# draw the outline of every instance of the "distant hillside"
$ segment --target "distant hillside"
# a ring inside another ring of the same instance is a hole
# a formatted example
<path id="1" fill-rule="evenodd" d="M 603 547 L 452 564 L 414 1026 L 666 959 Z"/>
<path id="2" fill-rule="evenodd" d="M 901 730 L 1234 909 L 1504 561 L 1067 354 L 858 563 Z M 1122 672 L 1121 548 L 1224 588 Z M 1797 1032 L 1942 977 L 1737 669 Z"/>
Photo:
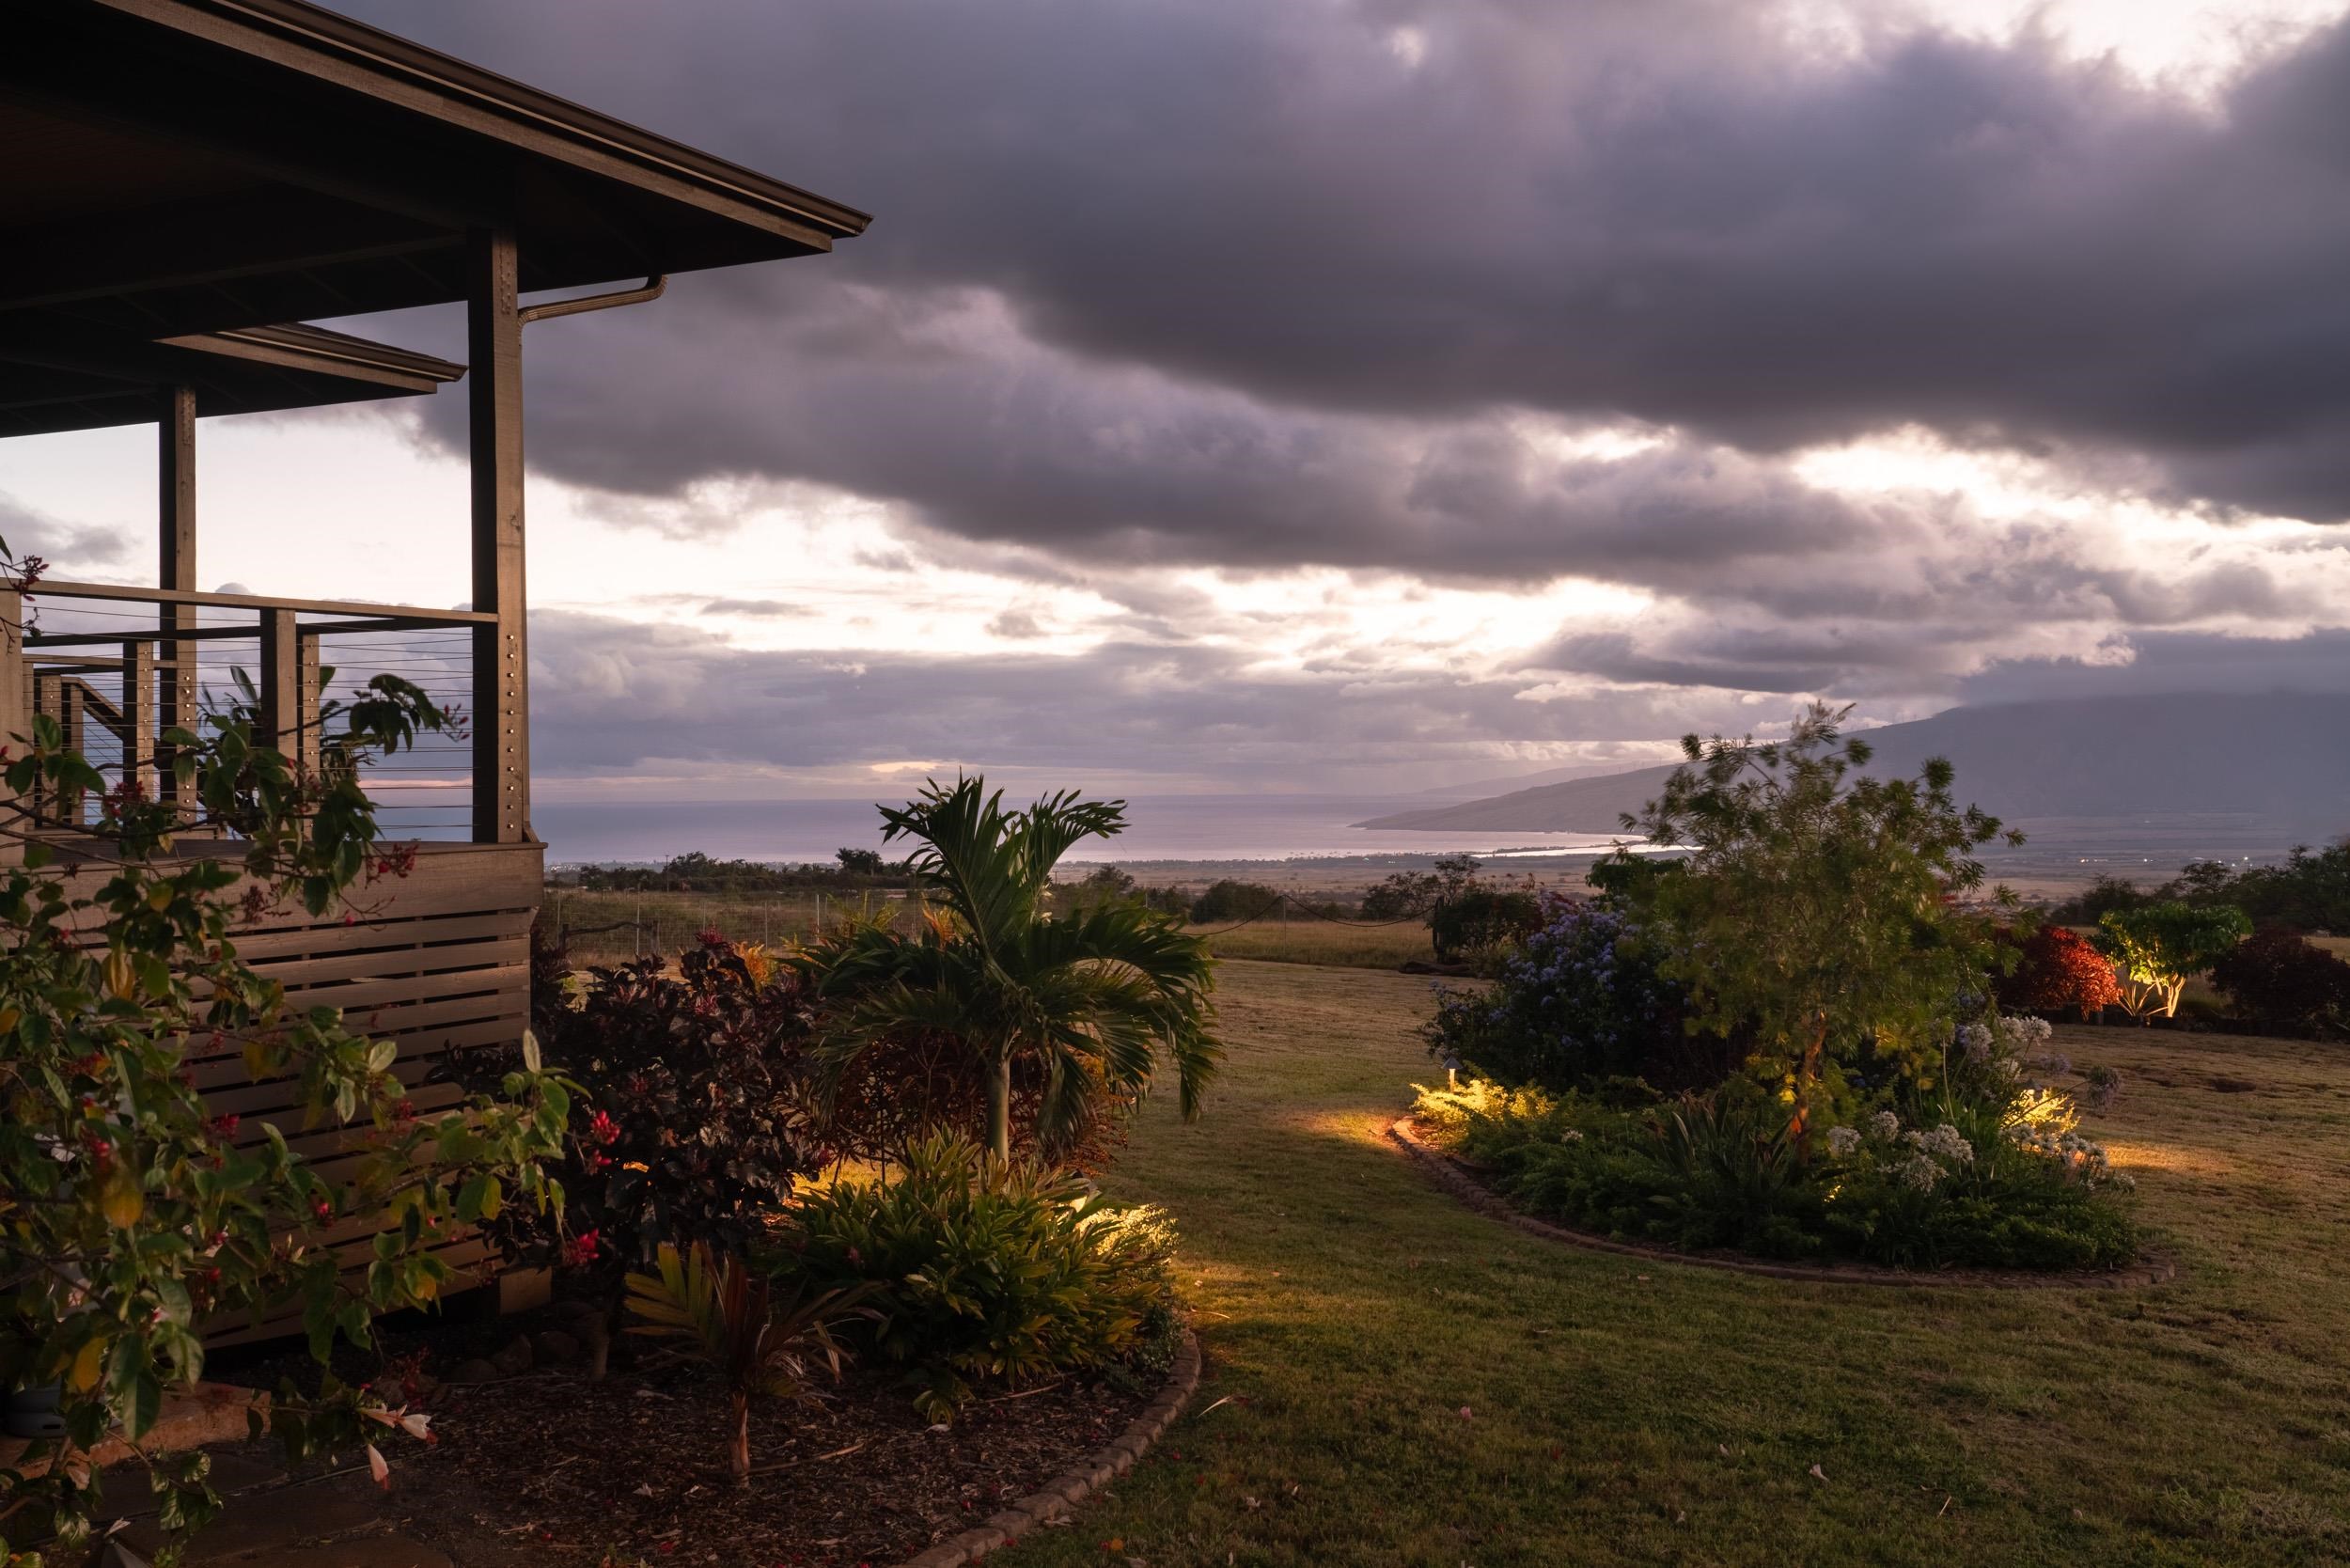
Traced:
<path id="1" fill-rule="evenodd" d="M 2062 817 L 2106 819 L 2145 814 L 2248 813 L 2274 821 L 2281 831 L 2329 838 L 2350 830 L 2350 696 L 2280 693 L 2253 696 L 2211 695 L 2136 696 L 1968 707 L 1864 732 L 1875 754 L 1871 773 L 1913 775 L 1927 758 L 1942 755 L 1954 763 L 1959 799 L 2011 820 Z M 1476 832 L 1608 832 L 1656 794 L 1673 768 L 1661 766 L 1514 791 L 1484 799 L 1399 813 L 1358 824 L 1362 827 Z"/>

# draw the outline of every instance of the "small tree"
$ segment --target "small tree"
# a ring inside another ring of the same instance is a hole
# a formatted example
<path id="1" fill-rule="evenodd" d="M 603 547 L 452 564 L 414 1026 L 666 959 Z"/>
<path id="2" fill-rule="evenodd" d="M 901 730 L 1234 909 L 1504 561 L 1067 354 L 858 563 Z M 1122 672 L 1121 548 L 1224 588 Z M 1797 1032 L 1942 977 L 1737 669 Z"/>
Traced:
<path id="1" fill-rule="evenodd" d="M 2251 933 L 2252 925 L 2243 911 L 2232 905 L 2197 905 L 2174 901 L 2131 909 L 2108 911 L 2099 921 L 2099 945 L 2120 975 L 2125 990 L 2123 1005 L 2134 1017 L 2174 1017 L 2186 981 L 2212 965 Z"/>
<path id="2" fill-rule="evenodd" d="M 1867 1048 L 1894 1064 L 1917 1089 L 1930 1085 L 1957 1005 L 1969 995 L 1987 1000 L 1986 970 L 1995 963 L 1986 921 L 1961 911 L 1956 897 L 1980 886 L 1984 873 L 1973 852 L 2002 834 L 1997 818 L 1953 804 L 1951 765 L 1933 759 L 1915 781 L 1848 776 L 1872 757 L 1864 742 L 1838 737 L 1844 711 L 1813 703 L 1781 744 L 1684 738 L 1687 765 L 1675 772 L 1659 798 L 1622 825 L 1686 856 L 1653 878 L 1622 877 L 1620 886 L 1647 902 L 1649 928 L 1668 954 L 1660 972 L 1691 988 L 1693 1027 L 1753 1039 L 1753 1067 L 1780 1091 L 1798 1138 L 1809 1126 L 1815 1099 L 1841 1089 L 1842 1062 Z"/>
<path id="3" fill-rule="evenodd" d="M 115 1431 L 135 1448 L 171 1389 L 200 1376 L 208 1324 L 296 1312 L 321 1362 L 339 1338 L 366 1344 L 372 1313 L 432 1303 L 450 1277 L 429 1247 L 515 1200 L 554 1212 L 561 1198 L 536 1162 L 556 1147 L 568 1114 L 564 1086 L 525 1060 L 498 1088 L 431 1120 L 415 1116 L 394 1067 L 396 1045 L 354 1033 L 331 1006 L 298 1007 L 238 956 L 235 929 L 282 906 L 326 916 L 355 885 L 402 873 L 407 856 L 379 845 L 373 808 L 359 781 L 364 763 L 449 722 L 414 685 L 378 676 L 308 771 L 254 742 L 242 717 L 218 718 L 209 738 L 175 728 L 164 736 L 195 810 L 147 800 L 134 779 L 111 785 L 40 715 L 8 763 L 0 831 L 22 843 L 20 861 L 0 872 L 0 1388 L 57 1389 L 65 1436 L 35 1444 L 25 1466 L 0 1474 L 0 1520 L 39 1505 L 65 1544 L 86 1541 L 94 1504 L 91 1450 Z M 424 1433 L 423 1415 L 391 1408 L 327 1379 L 321 1396 L 256 1408 L 293 1451 L 348 1444 L 382 1428 Z M 293 1152 L 275 1124 L 240 1140 L 237 1117 L 211 1112 L 201 1084 L 230 1084 L 288 1082 L 300 1125 L 350 1129 L 343 1173 L 330 1180 Z M 193 1529 L 217 1509 L 200 1452 L 155 1466 L 166 1529 Z M 372 1260 L 355 1280 L 311 1231 L 352 1219 L 373 1231 Z M 26 801 L 100 797 L 97 823 L 40 823 Z M 241 859 L 178 855 L 174 841 L 194 825 L 227 832 Z M 59 867 L 34 827 L 73 826 L 78 861 Z"/>
<path id="4" fill-rule="evenodd" d="M 913 1033 L 948 1039 L 985 1065 L 989 1088 L 988 1144 L 997 1160 L 1010 1160 L 1013 1063 L 1032 1062 L 1045 1078 L 1037 1130 L 1048 1147 L 1081 1134 L 1107 1098 L 1132 1098 L 1147 1090 L 1162 1053 L 1176 1068 L 1183 1112 L 1192 1118 L 1223 1050 L 1210 1032 L 1213 962 L 1203 943 L 1166 917 L 1127 901 L 1101 903 L 1058 918 L 1047 912 L 1053 867 L 1075 842 L 1122 831 L 1122 803 L 1081 802 L 1073 792 L 1056 793 L 1024 811 L 1007 812 L 979 778 L 966 776 L 948 789 L 933 783 L 904 808 L 883 808 L 885 841 L 903 837 L 918 844 L 912 868 L 944 905 L 910 933 L 876 925 L 856 925 L 809 948 L 800 962 L 822 998 L 839 1009 L 820 1054 L 836 1083 L 868 1050 Z"/>
<path id="5" fill-rule="evenodd" d="M 2091 943 L 2064 925 L 2044 924 L 2022 936 L 2003 932 L 1999 940 L 2016 953 L 2015 967 L 1997 982 L 1996 993 L 2002 1011 L 2041 1014 L 2073 1012 L 2085 1019 L 2123 1000 L 2123 992 L 2110 963 Z"/>

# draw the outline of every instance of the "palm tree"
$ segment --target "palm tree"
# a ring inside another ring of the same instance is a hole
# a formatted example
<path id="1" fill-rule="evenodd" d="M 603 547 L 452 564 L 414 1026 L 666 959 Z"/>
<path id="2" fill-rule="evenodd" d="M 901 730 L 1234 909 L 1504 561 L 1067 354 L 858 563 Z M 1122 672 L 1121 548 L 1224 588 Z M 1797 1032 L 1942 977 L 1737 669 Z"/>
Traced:
<path id="1" fill-rule="evenodd" d="M 1223 1049 L 1211 1035 L 1212 962 L 1202 942 L 1182 933 L 1174 919 L 1124 901 L 1107 902 L 1058 917 L 1047 911 L 1052 870 L 1069 849 L 1087 837 L 1112 837 L 1124 827 L 1123 802 L 1083 802 L 1072 791 L 1009 813 L 979 777 L 959 777 L 952 789 L 932 782 L 903 808 L 882 808 L 885 840 L 911 839 L 917 885 L 935 893 L 943 907 L 910 933 L 877 925 L 860 926 L 813 946 L 801 960 L 819 995 L 840 1007 L 820 1053 L 834 1084 L 862 1052 L 885 1038 L 922 1031 L 948 1039 L 971 1055 L 988 1078 L 989 1146 L 999 1161 L 1010 1157 L 1013 1063 L 1026 1059 L 1042 1066 L 1044 1087 L 1037 1131 L 1041 1142 L 1054 1145 L 1084 1127 L 1107 1094 L 1132 1096 L 1147 1090 L 1162 1054 L 1176 1069 L 1183 1117 L 1193 1119 Z"/>

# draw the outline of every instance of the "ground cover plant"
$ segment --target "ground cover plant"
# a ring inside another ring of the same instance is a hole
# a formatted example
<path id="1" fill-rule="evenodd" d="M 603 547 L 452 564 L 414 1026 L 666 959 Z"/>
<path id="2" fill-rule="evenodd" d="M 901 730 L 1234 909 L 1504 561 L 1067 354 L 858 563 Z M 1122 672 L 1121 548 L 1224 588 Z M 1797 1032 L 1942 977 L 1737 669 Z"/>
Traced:
<path id="1" fill-rule="evenodd" d="M 843 1179 L 809 1192 L 787 1215 L 767 1265 L 777 1277 L 811 1292 L 854 1291 L 872 1315 L 849 1332 L 880 1361 L 902 1372 L 926 1414 L 947 1419 L 989 1386 L 1019 1390 L 1061 1373 L 1100 1371 L 1140 1356 L 1163 1373 L 1177 1325 L 1170 1275 L 1176 1239 L 1161 1212 L 1109 1204 L 1077 1175 L 1025 1162 L 1004 1163 L 966 1139 L 941 1134 L 914 1147 L 900 1165 L 868 1180 Z"/>

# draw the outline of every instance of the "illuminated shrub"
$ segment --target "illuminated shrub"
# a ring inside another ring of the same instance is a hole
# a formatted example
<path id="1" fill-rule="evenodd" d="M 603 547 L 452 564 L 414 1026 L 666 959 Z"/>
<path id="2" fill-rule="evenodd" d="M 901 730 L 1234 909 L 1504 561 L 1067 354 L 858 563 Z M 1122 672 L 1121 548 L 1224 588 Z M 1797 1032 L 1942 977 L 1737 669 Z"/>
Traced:
<path id="1" fill-rule="evenodd" d="M 1058 1372 L 1104 1368 L 1139 1352 L 1171 1347 L 1175 1331 L 1170 1272 L 1176 1235 L 1162 1210 L 1109 1205 L 1082 1177 L 1025 1162 L 1000 1163 L 970 1140 L 943 1135 L 915 1145 L 900 1167 L 872 1182 L 842 1180 L 807 1193 L 789 1212 L 773 1264 L 779 1278 L 811 1291 L 852 1289 L 875 1316 L 851 1337 L 870 1344 L 874 1359 L 904 1369 L 926 1413 L 944 1417 L 991 1383 L 1020 1387 Z"/>
<path id="2" fill-rule="evenodd" d="M 2048 924 L 2020 937 L 2011 931 L 2000 933 L 2001 944 L 2016 950 L 2015 968 L 1994 980 L 1998 1002 L 2004 1011 L 2047 1015 L 2070 1013 L 2086 1020 L 2123 1000 L 2123 990 L 2110 961 L 2086 939 L 2065 926 Z"/>
<path id="3" fill-rule="evenodd" d="M 1898 1108 L 1888 1103 L 1808 1137 L 1792 1127 L 1780 1100 L 1743 1075 L 1729 1078 L 1708 1093 L 1637 1098 L 1620 1078 L 1560 1093 L 1476 1080 L 1445 1090 L 1421 1089 L 1415 1114 L 1429 1137 L 1485 1170 L 1499 1191 L 1521 1208 L 1592 1232 L 1692 1250 L 1727 1249 L 1771 1259 L 1866 1262 L 1909 1268 L 1988 1267 L 2035 1269 L 2116 1266 L 2136 1253 L 2136 1229 L 2107 1191 L 2129 1184 L 2109 1172 L 2103 1149 L 2078 1134 L 2076 1108 L 2067 1095 L 2030 1084 L 2022 1054 L 2046 1044 L 2047 1024 L 2035 1018 L 2002 1018 L 1953 1031 L 1945 1090 Z"/>

